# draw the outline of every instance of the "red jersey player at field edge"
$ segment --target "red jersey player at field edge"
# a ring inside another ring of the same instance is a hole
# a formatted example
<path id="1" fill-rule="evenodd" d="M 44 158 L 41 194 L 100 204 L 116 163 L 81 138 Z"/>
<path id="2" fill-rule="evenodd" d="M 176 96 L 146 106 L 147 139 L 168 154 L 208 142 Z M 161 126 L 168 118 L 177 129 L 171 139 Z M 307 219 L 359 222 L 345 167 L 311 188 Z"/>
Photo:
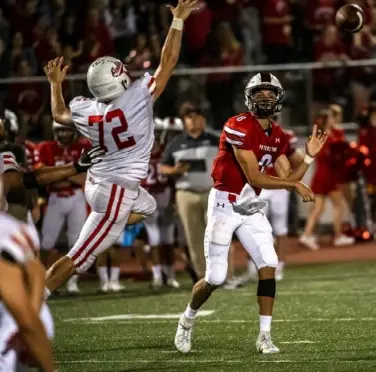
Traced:
<path id="1" fill-rule="evenodd" d="M 226 122 L 221 135 L 218 155 L 214 162 L 212 174 L 214 185 L 209 195 L 205 244 L 206 270 L 205 278 L 196 283 L 193 289 L 191 299 L 179 322 L 174 344 L 180 352 L 186 353 L 191 350 L 191 334 L 195 317 L 199 309 L 210 296 L 213 291 L 225 281 L 227 274 L 229 249 L 234 232 L 241 243 L 253 259 L 259 273 L 259 279 L 257 292 L 260 318 L 260 332 L 256 342 L 257 351 L 264 354 L 280 352 L 273 343 L 270 335 L 273 304 L 276 291 L 275 272 L 278 260 L 273 244 L 272 229 L 262 210 L 266 203 L 258 197 L 262 189 L 292 189 L 299 193 L 305 202 L 314 201 L 314 195 L 310 189 L 300 181 L 326 140 L 326 133 L 318 132 L 316 125 L 306 144 L 306 155 L 299 165 L 293 170 L 285 154 L 287 146 L 286 136 L 278 124 L 272 120 L 273 115 L 281 110 L 284 91 L 277 78 L 269 73 L 259 73 L 250 79 L 245 90 L 245 103 L 250 111 L 233 117 Z M 273 177 L 264 173 L 265 167 L 273 164 L 278 177 Z"/>
<path id="2" fill-rule="evenodd" d="M 42 226 L 41 253 L 41 257 L 47 267 L 51 266 L 54 262 L 62 256 L 55 246 L 63 226 L 66 221 L 67 225 L 67 235 L 69 248 L 71 248 L 77 240 L 80 232 L 85 222 L 87 216 L 86 201 L 83 190 L 83 186 L 86 178 L 86 172 L 72 178 L 48 186 L 49 198 Z M 55 140 L 42 142 L 35 152 L 35 169 L 50 166 L 65 165 L 72 161 L 77 161 L 83 151 L 88 150 L 92 146 L 87 142 L 79 141 L 78 136 L 78 132 L 73 128 L 65 127 L 55 122 L 53 122 L 53 129 Z M 79 290 L 77 284 L 78 276 L 73 276 L 67 283 L 67 289 L 69 293 L 77 293 Z"/>

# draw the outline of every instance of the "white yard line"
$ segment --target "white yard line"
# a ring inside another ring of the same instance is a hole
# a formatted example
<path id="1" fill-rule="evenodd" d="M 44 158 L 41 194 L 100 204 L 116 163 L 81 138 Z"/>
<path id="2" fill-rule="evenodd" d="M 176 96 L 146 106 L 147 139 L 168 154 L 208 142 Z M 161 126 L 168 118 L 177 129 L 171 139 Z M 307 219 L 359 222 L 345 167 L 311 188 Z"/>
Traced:
<path id="1" fill-rule="evenodd" d="M 304 319 L 274 319 L 273 322 L 276 323 L 294 323 L 301 322 L 299 323 L 316 322 L 332 322 L 336 323 L 339 322 L 376 322 L 376 318 L 306 318 Z M 171 319 L 160 320 L 150 319 L 136 319 L 134 318 L 129 320 L 109 321 L 118 324 L 130 324 L 138 323 L 142 322 L 150 324 L 168 324 L 172 321 L 176 321 L 177 318 Z M 258 319 L 251 320 L 233 319 L 213 319 L 211 320 L 203 319 L 198 321 L 201 323 L 259 323 Z M 77 318 L 76 321 L 85 323 L 86 324 L 96 324 L 103 321 L 93 320 L 84 320 L 80 318 Z M 71 319 L 67 319 L 62 321 L 70 322 L 73 320 Z"/>
<path id="2" fill-rule="evenodd" d="M 245 360 L 224 360 L 218 359 L 204 360 L 188 359 L 158 360 L 130 359 L 125 359 L 123 360 L 72 360 L 58 361 L 57 364 L 88 364 L 92 363 L 101 364 L 132 364 L 136 363 L 140 364 L 155 363 L 186 364 L 193 364 L 223 363 L 230 364 L 245 363 Z M 329 360 L 252 360 L 252 363 L 262 363 L 260 364 L 269 363 L 287 363 L 285 364 L 293 363 L 301 364 L 308 363 L 312 364 L 319 363 L 328 363 L 332 364 L 343 363 L 375 363 L 375 360 L 335 360 L 331 359 Z"/>
<path id="3" fill-rule="evenodd" d="M 311 344 L 318 343 L 318 342 L 307 340 L 298 340 L 294 341 L 284 341 L 278 342 L 281 344 Z"/>

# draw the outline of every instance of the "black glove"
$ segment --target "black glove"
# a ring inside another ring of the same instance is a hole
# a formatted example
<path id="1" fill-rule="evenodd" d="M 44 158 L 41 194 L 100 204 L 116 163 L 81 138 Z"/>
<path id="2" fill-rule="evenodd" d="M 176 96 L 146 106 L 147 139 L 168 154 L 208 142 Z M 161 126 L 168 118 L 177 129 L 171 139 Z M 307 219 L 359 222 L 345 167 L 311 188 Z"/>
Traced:
<path id="1" fill-rule="evenodd" d="M 81 157 L 80 157 L 79 161 L 74 163 L 74 166 L 78 173 L 86 172 L 92 165 L 99 163 L 102 161 L 102 157 L 105 153 L 105 152 L 100 146 L 96 146 L 82 153 Z"/>

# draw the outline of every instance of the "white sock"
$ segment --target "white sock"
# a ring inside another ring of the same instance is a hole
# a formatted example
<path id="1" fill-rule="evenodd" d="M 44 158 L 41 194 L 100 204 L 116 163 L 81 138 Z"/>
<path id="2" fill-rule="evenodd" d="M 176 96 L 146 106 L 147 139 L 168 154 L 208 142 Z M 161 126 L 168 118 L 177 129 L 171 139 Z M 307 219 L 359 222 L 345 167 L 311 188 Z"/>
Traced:
<path id="1" fill-rule="evenodd" d="M 74 275 L 69 279 L 67 284 L 77 284 L 78 280 L 78 275 Z"/>
<path id="2" fill-rule="evenodd" d="M 109 281 L 108 274 L 108 270 L 107 266 L 100 266 L 102 267 L 98 267 L 98 274 L 101 282 L 103 283 L 107 283 Z"/>
<path id="3" fill-rule="evenodd" d="M 248 272 L 252 274 L 257 272 L 257 269 L 253 261 L 254 260 L 248 260 L 247 266 L 248 268 Z"/>
<path id="4" fill-rule="evenodd" d="M 199 310 L 195 310 L 191 309 L 190 305 L 188 304 L 186 309 L 184 313 L 185 316 L 190 319 L 194 319 L 195 318 L 198 311 Z"/>
<path id="5" fill-rule="evenodd" d="M 46 301 L 50 296 L 51 294 L 51 291 L 46 287 L 45 286 L 44 293 L 44 297 Z"/>
<path id="6" fill-rule="evenodd" d="M 260 332 L 270 332 L 271 328 L 271 326 L 272 316 L 261 315 L 259 316 L 260 324 Z"/>
<path id="7" fill-rule="evenodd" d="M 120 267 L 111 267 L 110 270 L 110 281 L 113 282 L 119 282 L 120 272 Z"/>
<path id="8" fill-rule="evenodd" d="M 166 275 L 168 279 L 175 279 L 175 275 L 174 266 L 170 265 L 162 265 L 162 270 L 165 275 Z"/>
<path id="9" fill-rule="evenodd" d="M 161 265 L 154 265 L 152 266 L 152 270 L 153 278 L 156 280 L 161 280 L 162 278 L 162 270 Z"/>

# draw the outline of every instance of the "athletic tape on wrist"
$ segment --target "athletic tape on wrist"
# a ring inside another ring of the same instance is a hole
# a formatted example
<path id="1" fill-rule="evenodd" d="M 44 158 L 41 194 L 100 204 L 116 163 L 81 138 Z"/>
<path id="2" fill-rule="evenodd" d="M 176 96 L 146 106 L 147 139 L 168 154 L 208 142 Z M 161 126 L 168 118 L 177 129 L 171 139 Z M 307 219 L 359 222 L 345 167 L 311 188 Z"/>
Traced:
<path id="1" fill-rule="evenodd" d="M 315 159 L 306 154 L 304 158 L 304 162 L 307 164 L 311 164 L 314 160 Z"/>
<path id="2" fill-rule="evenodd" d="M 184 21 L 182 19 L 178 18 L 174 18 L 171 26 L 172 28 L 178 30 L 182 31 L 184 26 Z"/>

